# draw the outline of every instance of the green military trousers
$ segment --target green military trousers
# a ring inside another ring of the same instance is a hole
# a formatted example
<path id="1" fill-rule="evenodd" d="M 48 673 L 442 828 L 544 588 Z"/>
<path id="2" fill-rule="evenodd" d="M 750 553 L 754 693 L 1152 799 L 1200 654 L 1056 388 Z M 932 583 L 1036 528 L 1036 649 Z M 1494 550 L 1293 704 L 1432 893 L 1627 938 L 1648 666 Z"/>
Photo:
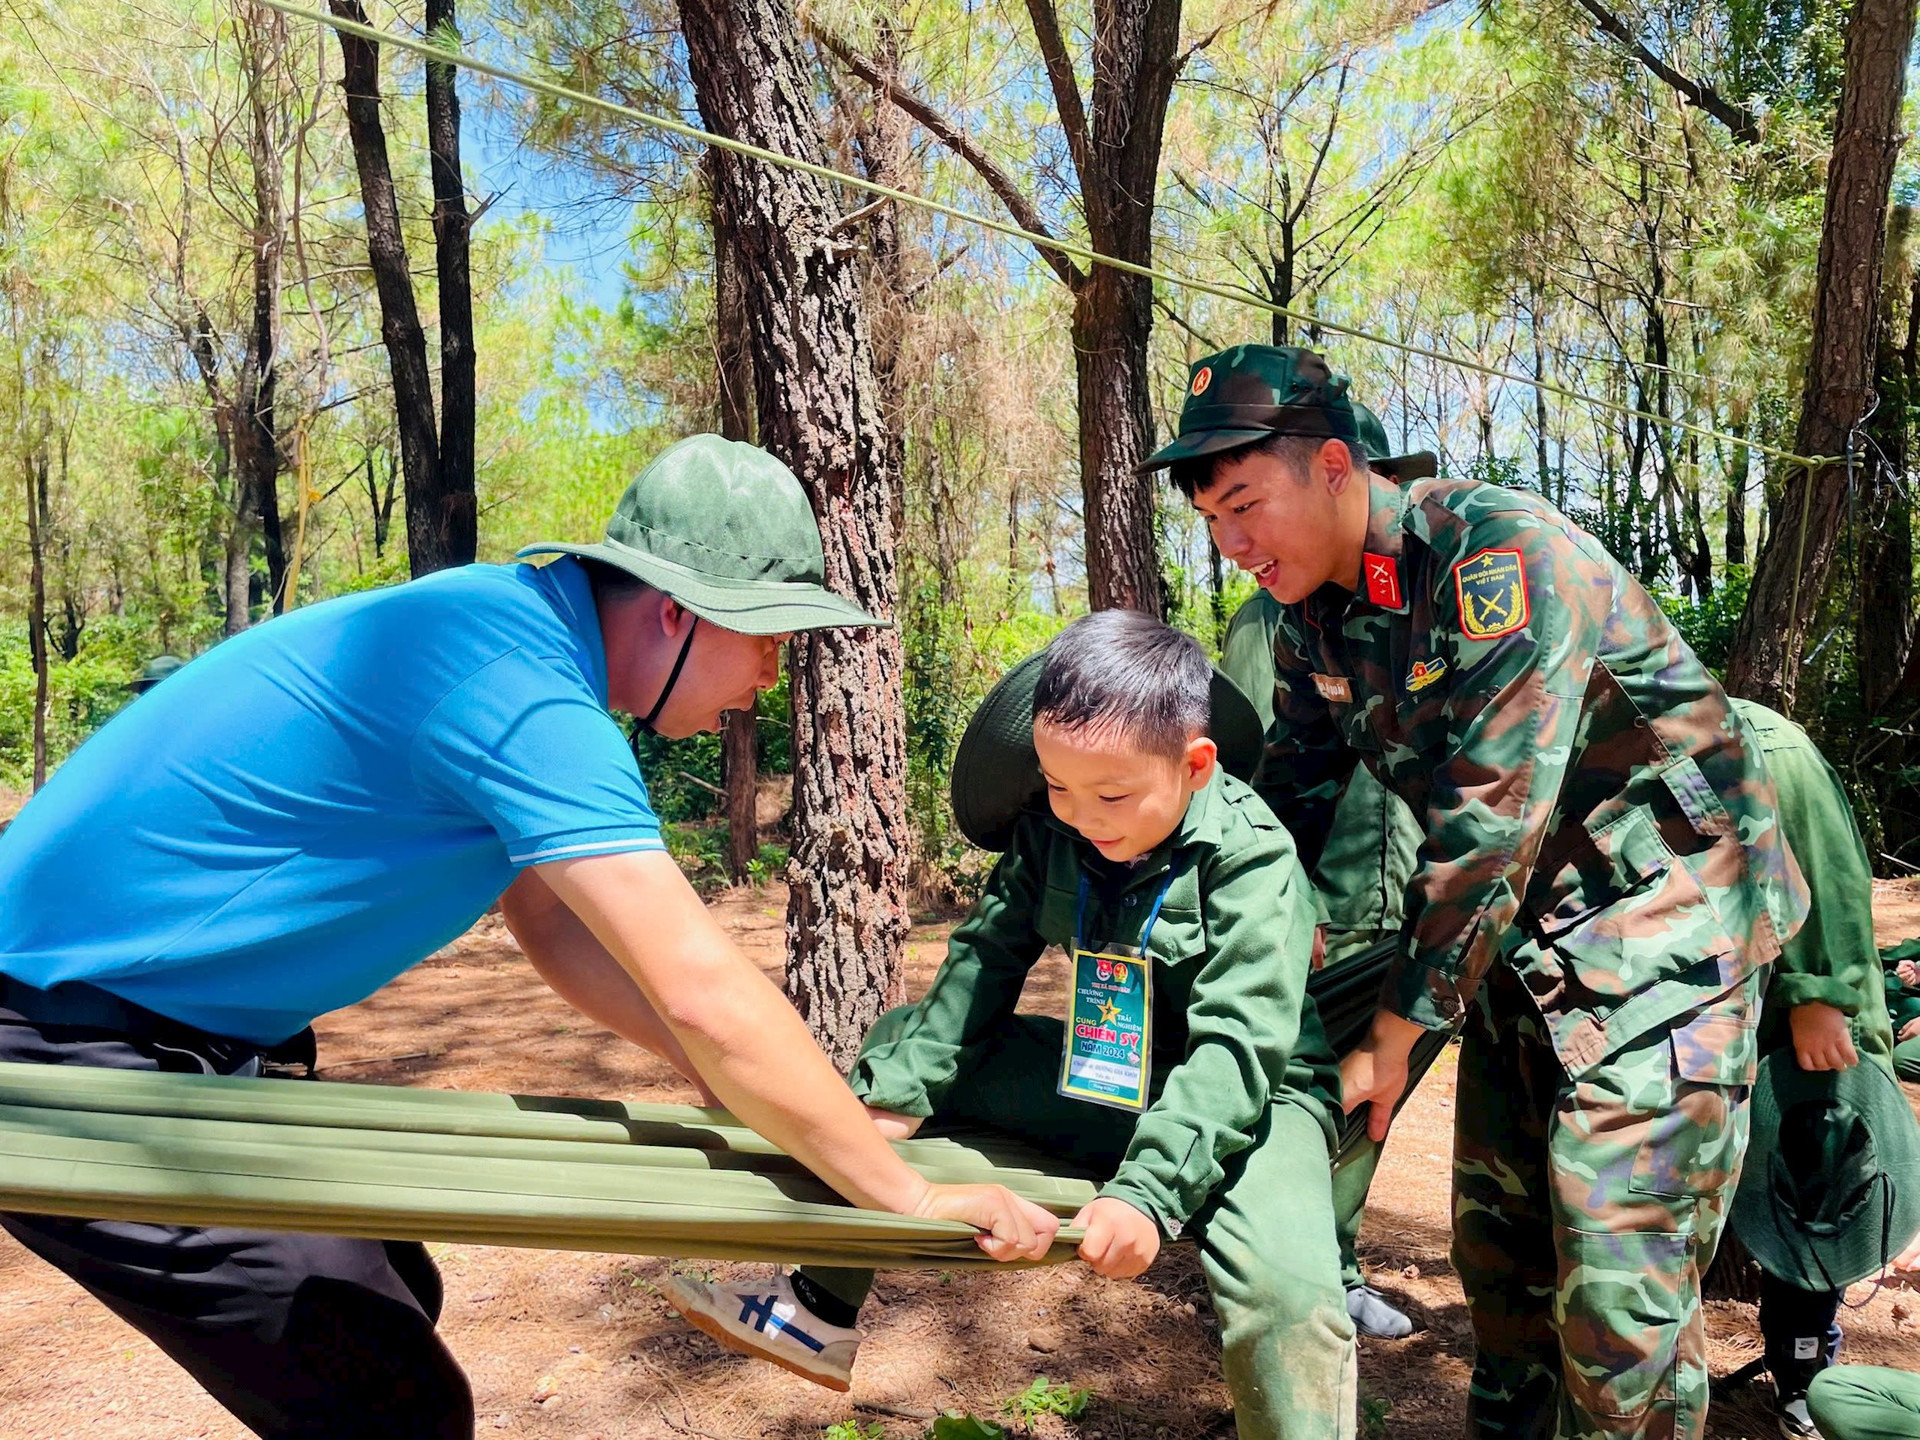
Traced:
<path id="1" fill-rule="evenodd" d="M 1862 1365 L 1837 1365 L 1822 1371 L 1813 1381 L 1807 1397 L 1809 1413 L 1825 1440 L 1920 1440 L 1920 1376 L 1906 1371 Z"/>
<path id="2" fill-rule="evenodd" d="M 1683 1079 L 1712 1069 L 1675 1030 L 1662 1028 L 1625 1046 L 1575 1083 L 1566 1076 L 1528 993 L 1509 966 L 1496 964 L 1470 1014 L 1459 1061 L 1454 1168 L 1454 1260 L 1465 1290 L 1478 1347 L 1467 1407 L 1469 1437 L 1558 1437 L 1562 1440 L 1698 1440 L 1704 1431 L 1709 1379 L 1700 1289 L 1731 1201 L 1748 1133 L 1747 1088 Z"/>
<path id="3" fill-rule="evenodd" d="M 1357 1361 L 1353 1326 L 1346 1309 L 1335 1236 L 1329 1160 L 1324 1131 L 1310 1112 L 1288 1101 L 1270 1104 L 1249 1148 L 1227 1159 L 1224 1178 L 1190 1224 L 1221 1325 L 1223 1374 L 1232 1396 L 1239 1440 L 1352 1440 L 1357 1424 Z M 931 1132 L 942 1121 L 989 1125 L 1089 1170 L 1110 1175 L 1124 1157 L 1137 1117 L 1125 1111 L 1064 1098 L 1057 1093 L 1064 1027 L 1059 1019 L 1018 1014 L 952 1085 L 950 1103 L 928 1124 Z M 867 1295 L 873 1271 L 807 1268 L 810 1280 L 856 1307 Z M 894 1010 L 878 1021 L 867 1043 L 885 1039 L 903 1012 Z"/>

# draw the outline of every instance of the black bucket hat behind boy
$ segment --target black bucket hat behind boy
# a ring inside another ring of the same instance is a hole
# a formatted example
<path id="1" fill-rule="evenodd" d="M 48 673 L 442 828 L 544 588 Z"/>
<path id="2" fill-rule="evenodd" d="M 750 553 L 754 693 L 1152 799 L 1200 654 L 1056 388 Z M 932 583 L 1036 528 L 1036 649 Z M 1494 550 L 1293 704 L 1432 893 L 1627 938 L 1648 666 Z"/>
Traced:
<path id="1" fill-rule="evenodd" d="M 971 718 L 958 746 L 950 780 L 950 796 L 957 825 L 970 842 L 985 850 L 1004 851 L 1023 812 L 1045 810 L 1045 786 L 1033 740 L 1033 702 L 1045 656 L 1044 650 L 1017 663 L 995 684 Z M 1213 667 L 1208 734 L 1217 745 L 1219 762 L 1229 775 L 1250 780 L 1263 754 L 1264 730 L 1256 710 L 1232 679 Z"/>

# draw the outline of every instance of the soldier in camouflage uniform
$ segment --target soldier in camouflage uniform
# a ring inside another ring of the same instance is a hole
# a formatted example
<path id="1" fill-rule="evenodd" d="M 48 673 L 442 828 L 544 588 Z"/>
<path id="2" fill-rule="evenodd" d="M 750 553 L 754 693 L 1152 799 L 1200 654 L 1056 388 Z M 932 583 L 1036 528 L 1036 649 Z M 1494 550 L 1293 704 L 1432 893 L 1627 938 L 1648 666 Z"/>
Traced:
<path id="1" fill-rule="evenodd" d="M 1717 685 L 1642 588 L 1597 542 L 1536 496 L 1488 485 L 1434 479 L 1402 485 L 1367 468 L 1346 386 L 1311 350 L 1244 345 L 1192 366 L 1178 439 L 1153 456 L 1208 519 L 1216 544 L 1283 605 L 1275 638 L 1275 716 L 1261 788 L 1312 864 L 1347 779 L 1360 759 L 1421 818 L 1424 837 L 1407 895 L 1403 953 L 1390 974 L 1371 1036 L 1342 1063 L 1346 1105 L 1371 1101 L 1371 1132 L 1382 1138 L 1422 1030 L 1466 1025 L 1456 1110 L 1454 1248 L 1479 1346 L 1467 1409 L 1471 1435 L 1700 1436 L 1708 1385 L 1698 1288 L 1740 1169 L 1756 1055 L 1753 1027 L 1768 965 L 1804 916 L 1806 890 L 1776 825 L 1773 788 Z"/>

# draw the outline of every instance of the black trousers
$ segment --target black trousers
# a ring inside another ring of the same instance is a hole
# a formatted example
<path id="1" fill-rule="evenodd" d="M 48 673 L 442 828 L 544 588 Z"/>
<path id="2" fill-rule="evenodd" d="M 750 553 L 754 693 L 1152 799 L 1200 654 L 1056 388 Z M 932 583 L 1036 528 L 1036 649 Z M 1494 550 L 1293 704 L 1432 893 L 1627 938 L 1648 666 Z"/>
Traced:
<path id="1" fill-rule="evenodd" d="M 434 1330 L 443 1299 L 439 1276 L 423 1245 L 218 1227 L 204 1228 L 4 1213 L 0 1226 L 39 1257 L 62 1270 L 189 1372 L 213 1397 L 264 1440 L 353 1440 L 401 1436 L 470 1440 L 475 1420 L 467 1378 Z M 0 1060 L 198 1073 L 259 1073 L 260 1048 L 181 1027 L 79 986 L 40 992 L 0 976 Z"/>

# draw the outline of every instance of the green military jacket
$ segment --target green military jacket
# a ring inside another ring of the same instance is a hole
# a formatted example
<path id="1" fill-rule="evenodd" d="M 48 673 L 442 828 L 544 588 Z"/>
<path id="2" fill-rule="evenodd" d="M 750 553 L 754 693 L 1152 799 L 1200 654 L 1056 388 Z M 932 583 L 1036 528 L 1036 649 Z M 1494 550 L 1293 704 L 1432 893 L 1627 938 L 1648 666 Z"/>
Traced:
<path id="1" fill-rule="evenodd" d="M 1289 836 L 1248 786 L 1216 769 L 1215 777 L 1195 795 L 1174 835 L 1133 869 L 1117 893 L 1090 884 L 1085 944 L 1133 943 L 1156 895 L 1172 879 L 1145 948 L 1153 962 L 1153 1091 L 1120 1168 L 1101 1193 L 1125 1199 L 1176 1237 L 1223 1177 L 1223 1162 L 1245 1147 L 1269 1104 L 1295 1102 L 1316 1116 L 1332 1146 L 1339 1091 L 1337 1068 L 1307 989 L 1313 921 L 1312 895 Z M 1098 856 L 1094 848 L 1051 816 L 1025 815 L 969 915 L 952 933 L 947 961 L 894 1037 L 861 1053 L 850 1078 L 857 1095 L 873 1106 L 909 1115 L 929 1116 L 1015 1008 L 1030 969 L 1049 945 L 1072 945 L 1082 879 Z"/>
<path id="2" fill-rule="evenodd" d="M 1806 890 L 1776 822 L 1772 781 L 1730 714 L 1725 695 L 1640 585 L 1592 538 L 1539 498 L 1491 485 L 1430 479 L 1405 486 L 1374 476 L 1359 591 L 1328 585 L 1298 605 L 1283 606 L 1275 634 L 1275 716 L 1257 785 L 1309 859 L 1359 758 L 1421 818 L 1424 838 L 1407 895 L 1407 948 L 1387 981 L 1382 1003 L 1431 1029 L 1455 1025 L 1490 964 L 1503 956 L 1517 968 L 1542 1010 L 1559 1057 L 1576 1078 L 1637 1036 L 1706 1007 L 1688 1053 L 1725 1057 L 1726 1083 L 1740 1083 L 1755 1063 L 1750 1011 L 1758 977 L 1805 915 Z"/>
<path id="3" fill-rule="evenodd" d="M 1731 707 L 1763 755 L 1776 788 L 1779 820 L 1794 854 L 1802 864 L 1811 900 L 1805 925 L 1783 944 L 1768 986 L 1760 1036 L 1761 1053 L 1792 1041 L 1787 1015 L 1794 1006 L 1824 1002 L 1848 1015 L 1858 1051 L 1890 1071 L 1893 1038 L 1881 961 L 1874 942 L 1870 861 L 1840 780 L 1801 726 L 1752 701 L 1734 698 Z"/>
<path id="4" fill-rule="evenodd" d="M 1401 930 L 1406 888 L 1413 875 L 1421 830 L 1407 806 L 1363 767 L 1356 769 L 1335 809 L 1311 876 L 1319 903 L 1320 921 L 1326 928 L 1325 964 L 1335 966 Z M 1253 702 L 1264 725 L 1272 727 L 1275 688 L 1274 639 L 1281 611 L 1278 600 L 1259 590 L 1232 616 L 1222 648 L 1221 667 Z"/>

